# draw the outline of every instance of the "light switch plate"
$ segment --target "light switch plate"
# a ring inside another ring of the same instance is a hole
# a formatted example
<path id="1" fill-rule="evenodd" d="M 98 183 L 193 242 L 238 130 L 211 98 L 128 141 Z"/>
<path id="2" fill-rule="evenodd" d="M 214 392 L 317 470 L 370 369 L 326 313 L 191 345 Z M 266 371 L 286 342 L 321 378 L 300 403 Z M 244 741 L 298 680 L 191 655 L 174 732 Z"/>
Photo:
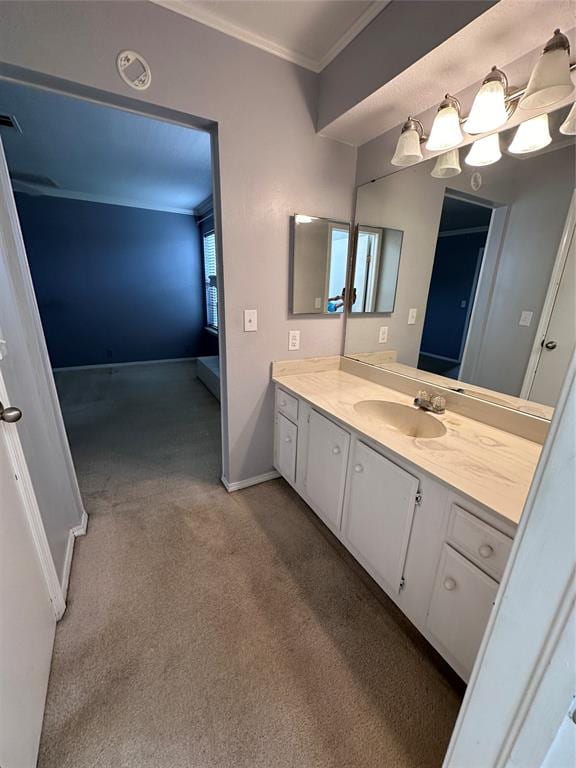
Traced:
<path id="1" fill-rule="evenodd" d="M 289 330 L 288 351 L 294 351 L 299 350 L 300 346 L 300 330 Z"/>
<path id="2" fill-rule="evenodd" d="M 245 309 L 244 312 L 244 331 L 246 332 L 257 331 L 257 309 Z"/>
<path id="3" fill-rule="evenodd" d="M 388 340 L 388 327 L 386 326 L 379 327 L 378 343 L 386 343 Z"/>
<path id="4" fill-rule="evenodd" d="M 531 323 L 533 316 L 533 311 L 522 311 L 519 322 L 519 326 L 529 327 Z"/>
<path id="5" fill-rule="evenodd" d="M 408 318 L 408 325 L 412 325 L 416 323 L 417 313 L 417 308 L 411 308 L 409 309 Z"/>

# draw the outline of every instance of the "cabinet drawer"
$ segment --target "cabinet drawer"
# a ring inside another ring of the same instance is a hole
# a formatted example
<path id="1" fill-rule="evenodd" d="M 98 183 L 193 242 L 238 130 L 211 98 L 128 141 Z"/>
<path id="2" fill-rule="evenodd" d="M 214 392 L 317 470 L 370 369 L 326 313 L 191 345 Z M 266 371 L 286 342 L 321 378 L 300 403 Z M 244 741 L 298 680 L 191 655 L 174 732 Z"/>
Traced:
<path id="1" fill-rule="evenodd" d="M 297 441 L 297 435 L 298 431 L 296 426 L 281 414 L 276 414 L 276 421 L 274 453 L 275 466 L 282 476 L 291 483 L 295 483 Z"/>
<path id="2" fill-rule="evenodd" d="M 467 511 L 453 504 L 448 529 L 448 539 L 450 543 L 494 578 L 500 582 L 512 545 L 512 539 L 482 521 Z"/>
<path id="3" fill-rule="evenodd" d="M 298 418 L 298 399 L 277 387 L 276 390 L 276 410 L 280 412 L 296 423 Z"/>
<path id="4" fill-rule="evenodd" d="M 466 681 L 469 677 L 493 606 L 499 584 L 445 543 L 443 550 L 427 620 L 427 629 L 435 640 L 447 651 L 453 666 Z"/>

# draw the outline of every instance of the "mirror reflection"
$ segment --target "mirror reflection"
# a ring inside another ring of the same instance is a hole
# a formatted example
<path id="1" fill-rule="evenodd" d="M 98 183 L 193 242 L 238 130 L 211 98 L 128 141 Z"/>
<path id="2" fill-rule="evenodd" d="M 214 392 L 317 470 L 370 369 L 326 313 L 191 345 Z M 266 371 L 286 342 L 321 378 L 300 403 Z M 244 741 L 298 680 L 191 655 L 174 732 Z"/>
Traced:
<path id="1" fill-rule="evenodd" d="M 346 275 L 350 227 L 348 223 L 315 217 L 303 214 L 296 214 L 293 218 L 291 289 L 291 314 L 341 314 L 344 310 Z"/>
<path id="2" fill-rule="evenodd" d="M 557 132 L 567 109 L 550 115 L 552 142 L 536 153 L 512 154 L 508 148 L 512 138 L 505 131 L 499 138 L 502 156 L 499 162 L 477 168 L 462 162 L 460 174 L 444 178 L 431 174 L 437 164 L 437 158 L 400 170 L 358 189 L 356 218 L 368 232 L 397 231 L 402 233 L 396 297 L 387 315 L 363 317 L 353 307 L 346 326 L 345 355 L 398 371 L 430 383 L 450 387 L 478 397 L 550 418 L 575 344 L 575 275 L 574 262 L 576 213 L 574 199 L 575 163 L 574 138 Z"/>
<path id="3" fill-rule="evenodd" d="M 376 227 L 360 224 L 357 229 L 352 286 L 351 313 L 388 313 L 393 311 L 403 235 L 403 231 L 384 227 Z"/>

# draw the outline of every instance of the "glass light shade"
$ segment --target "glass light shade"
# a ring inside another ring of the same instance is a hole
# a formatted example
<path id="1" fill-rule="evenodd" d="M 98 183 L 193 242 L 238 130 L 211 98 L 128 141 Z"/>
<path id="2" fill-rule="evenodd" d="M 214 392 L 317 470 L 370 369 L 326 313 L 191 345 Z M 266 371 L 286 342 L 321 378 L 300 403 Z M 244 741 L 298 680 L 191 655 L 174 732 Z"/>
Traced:
<path id="1" fill-rule="evenodd" d="M 502 82 L 493 80 L 483 84 L 476 95 L 469 115 L 464 125 L 466 132 L 470 134 L 479 134 L 494 130 L 504 124 L 508 118 L 505 102 L 505 91 Z"/>
<path id="2" fill-rule="evenodd" d="M 511 143 L 508 148 L 508 151 L 515 154 L 523 154 L 536 151 L 548 145 L 552 141 L 549 130 L 548 114 L 543 114 L 528 120 L 520 124 Z"/>
<path id="3" fill-rule="evenodd" d="M 468 154 L 465 159 L 466 164 L 475 167 L 491 165 L 501 159 L 501 155 L 499 139 L 499 134 L 492 134 L 483 138 L 476 140 L 472 145 Z"/>
<path id="4" fill-rule="evenodd" d="M 567 135 L 576 135 L 576 102 L 572 107 L 567 117 L 560 127 L 559 130 L 562 134 Z"/>
<path id="5" fill-rule="evenodd" d="M 429 138 L 426 144 L 426 148 L 431 151 L 446 151 L 459 145 L 463 139 L 463 135 L 460 126 L 459 110 L 453 105 L 441 107 L 435 117 L 431 130 Z"/>
<path id="6" fill-rule="evenodd" d="M 437 178 L 449 178 L 457 175 L 461 173 L 461 169 L 459 159 L 459 149 L 452 149 L 438 157 L 430 176 Z"/>
<path id="7" fill-rule="evenodd" d="M 410 166 L 422 160 L 422 153 L 420 145 L 420 136 L 416 129 L 409 129 L 402 132 L 399 137 L 394 155 L 390 163 L 396 166 Z"/>
<path id="8" fill-rule="evenodd" d="M 544 53 L 540 57 L 531 75 L 527 88 L 518 105 L 522 109 L 538 109 L 548 107 L 569 96 L 574 91 L 574 85 L 571 78 L 569 52 L 561 47 Z"/>

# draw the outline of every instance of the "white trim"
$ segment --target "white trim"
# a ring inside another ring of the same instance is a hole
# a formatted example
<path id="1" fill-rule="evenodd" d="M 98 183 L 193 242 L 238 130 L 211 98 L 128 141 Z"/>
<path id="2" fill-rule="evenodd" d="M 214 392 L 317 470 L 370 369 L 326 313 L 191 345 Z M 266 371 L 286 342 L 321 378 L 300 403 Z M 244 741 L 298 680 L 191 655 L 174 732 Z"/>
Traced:
<path id="1" fill-rule="evenodd" d="M 441 238 L 454 236 L 458 236 L 464 234 L 487 233 L 489 230 L 489 225 L 485 226 L 481 226 L 459 229 L 438 232 L 438 237 Z"/>
<path id="2" fill-rule="evenodd" d="M 203 7 L 186 3 L 181 0 L 150 0 L 155 4 L 217 30 L 221 32 L 290 62 L 319 73 L 365 28 L 392 0 L 374 0 L 371 4 L 356 20 L 352 25 L 321 58 L 317 59 L 287 48 L 239 26 L 216 16 Z"/>
<path id="3" fill-rule="evenodd" d="M 194 215 L 195 208 L 179 208 L 153 203 L 120 198 L 112 196 L 51 187 L 38 184 L 31 184 L 15 180 L 11 183 L 15 192 L 50 197 L 117 206 L 185 215 Z"/>
<path id="4" fill-rule="evenodd" d="M 178 362 L 191 361 L 196 360 L 196 357 L 183 357 L 181 358 L 176 358 L 158 359 L 116 363 L 112 362 L 108 363 L 76 366 L 58 367 L 53 369 L 54 372 L 61 372 L 81 370 L 86 370 L 112 368 L 135 366 L 141 365 L 158 364 Z"/>
<path id="5" fill-rule="evenodd" d="M 79 536 L 85 535 L 87 531 L 88 521 L 88 514 L 84 511 L 82 516 L 82 520 L 80 524 L 69 531 L 66 551 L 63 569 L 61 589 L 64 596 L 67 596 L 74 547 L 75 539 Z"/>
<path id="6" fill-rule="evenodd" d="M 558 291 L 572 240 L 576 235 L 576 189 L 572 196 L 548 288 L 535 336 L 520 395 L 521 398 L 528 400 L 536 374 L 542 351 L 541 343 L 545 338 L 555 304 Z"/>
<path id="7" fill-rule="evenodd" d="M 263 474 L 232 483 L 227 480 L 223 474 L 221 478 L 221 481 L 228 492 L 232 492 L 258 484 L 266 482 L 280 477 L 280 474 L 274 470 Z"/>
<path id="8" fill-rule="evenodd" d="M 64 594 L 61 587 L 50 549 L 37 500 L 28 469 L 28 467 L 20 439 L 17 426 L 5 426 L 3 428 L 7 448 L 13 465 L 17 473 L 18 488 L 21 494 L 26 515 L 51 602 L 56 619 L 60 619 L 64 613 L 66 606 Z M 10 403 L 1 372 L 0 375 L 0 400 L 6 404 Z"/>

